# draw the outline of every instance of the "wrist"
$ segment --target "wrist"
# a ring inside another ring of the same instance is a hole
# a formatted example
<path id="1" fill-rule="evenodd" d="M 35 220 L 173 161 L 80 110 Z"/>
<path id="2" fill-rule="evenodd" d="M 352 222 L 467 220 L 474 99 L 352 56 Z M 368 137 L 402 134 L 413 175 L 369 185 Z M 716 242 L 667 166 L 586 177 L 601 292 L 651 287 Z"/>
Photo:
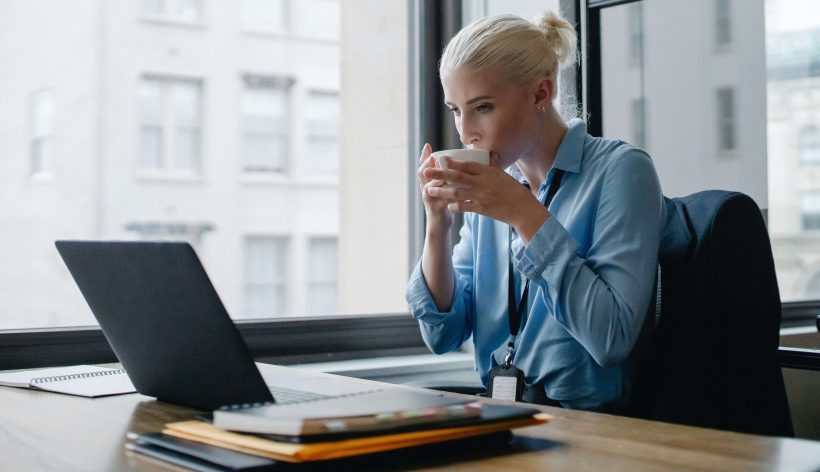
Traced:
<path id="1" fill-rule="evenodd" d="M 428 213 L 425 230 L 428 237 L 435 237 L 443 235 L 449 235 L 453 224 L 453 217 L 449 215 L 436 218 L 431 218 Z"/>
<path id="2" fill-rule="evenodd" d="M 537 207 L 533 206 L 527 211 L 521 212 L 517 221 L 512 224 L 517 233 L 522 239 L 525 245 L 527 245 L 544 223 L 551 215 L 545 207 L 539 203 Z"/>

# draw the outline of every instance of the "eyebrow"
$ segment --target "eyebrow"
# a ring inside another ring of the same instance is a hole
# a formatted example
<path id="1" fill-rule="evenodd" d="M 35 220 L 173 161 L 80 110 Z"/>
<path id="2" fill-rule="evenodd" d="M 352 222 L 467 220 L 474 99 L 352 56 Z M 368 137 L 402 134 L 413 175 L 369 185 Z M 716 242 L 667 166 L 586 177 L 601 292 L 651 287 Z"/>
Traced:
<path id="1" fill-rule="evenodd" d="M 488 95 L 485 95 L 481 96 L 475 97 L 466 102 L 466 106 L 476 102 L 488 99 L 491 99 L 495 97 Z M 453 104 L 445 100 L 445 104 L 449 106 L 453 106 Z"/>

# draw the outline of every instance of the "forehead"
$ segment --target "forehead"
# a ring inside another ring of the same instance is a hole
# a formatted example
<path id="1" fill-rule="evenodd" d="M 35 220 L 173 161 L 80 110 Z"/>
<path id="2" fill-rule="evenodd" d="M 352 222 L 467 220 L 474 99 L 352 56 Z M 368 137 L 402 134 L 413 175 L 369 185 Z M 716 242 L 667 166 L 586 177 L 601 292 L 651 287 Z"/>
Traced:
<path id="1" fill-rule="evenodd" d="M 516 88 L 506 77 L 504 73 L 496 67 L 490 66 L 479 70 L 463 67 L 459 67 L 442 75 L 441 80 L 445 101 L 449 103 L 462 103 L 479 96 L 499 96 L 504 95 Z"/>

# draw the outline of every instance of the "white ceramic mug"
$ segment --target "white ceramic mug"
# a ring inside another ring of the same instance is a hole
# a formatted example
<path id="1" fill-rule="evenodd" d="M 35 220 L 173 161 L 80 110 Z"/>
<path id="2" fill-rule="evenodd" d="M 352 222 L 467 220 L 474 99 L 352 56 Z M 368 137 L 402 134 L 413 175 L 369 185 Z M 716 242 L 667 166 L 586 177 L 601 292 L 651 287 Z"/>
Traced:
<path id="1" fill-rule="evenodd" d="M 445 156 L 455 161 L 474 162 L 485 165 L 489 165 L 490 161 L 490 153 L 488 150 L 478 149 L 451 149 L 433 152 L 432 155 L 438 163 L 438 166 L 443 169 L 447 169 L 447 160 L 442 158 Z"/>

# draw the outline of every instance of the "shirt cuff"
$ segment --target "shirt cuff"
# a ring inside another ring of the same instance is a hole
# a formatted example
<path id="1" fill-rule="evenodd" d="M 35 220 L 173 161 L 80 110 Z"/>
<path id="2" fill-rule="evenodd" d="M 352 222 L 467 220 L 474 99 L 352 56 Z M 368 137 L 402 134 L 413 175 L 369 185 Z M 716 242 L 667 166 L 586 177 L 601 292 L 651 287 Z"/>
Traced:
<path id="1" fill-rule="evenodd" d="M 550 267 L 564 267 L 567 258 L 575 257 L 577 250 L 577 244 L 567 231 L 554 216 L 550 216 L 541 226 L 526 247 L 521 238 L 516 238 L 512 243 L 512 250 L 515 268 L 531 280 L 544 277 Z"/>
<path id="2" fill-rule="evenodd" d="M 406 299 L 409 305 L 412 316 L 416 319 L 430 325 L 437 325 L 454 318 L 452 315 L 457 311 L 457 305 L 461 302 L 460 298 L 455 296 L 457 289 L 457 281 L 454 282 L 454 291 L 450 310 L 446 312 L 439 311 L 433 299 L 428 287 L 421 268 L 421 262 L 419 262 L 413 272 L 408 282 L 406 293 Z"/>

